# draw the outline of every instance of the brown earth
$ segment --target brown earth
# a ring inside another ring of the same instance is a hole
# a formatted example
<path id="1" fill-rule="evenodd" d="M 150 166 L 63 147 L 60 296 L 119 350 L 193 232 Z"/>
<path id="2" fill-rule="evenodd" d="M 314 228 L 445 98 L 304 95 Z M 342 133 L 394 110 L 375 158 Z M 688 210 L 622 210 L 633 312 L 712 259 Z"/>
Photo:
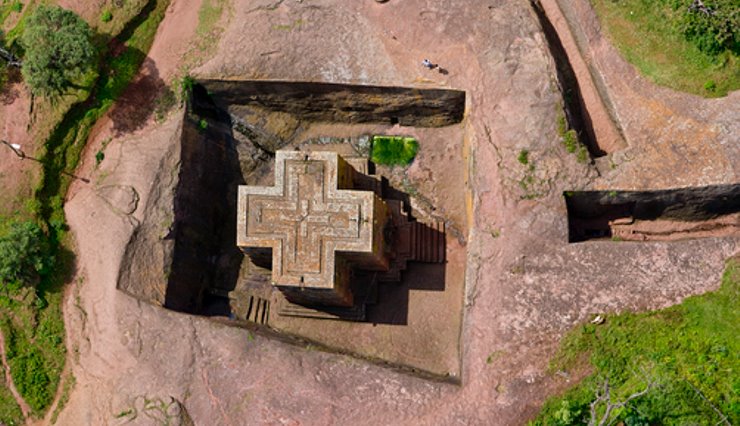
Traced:
<path id="1" fill-rule="evenodd" d="M 527 2 L 469 1 L 463 9 L 438 1 L 346 2 L 334 1 L 233 1 L 232 12 L 213 59 L 196 71 L 199 76 L 217 78 L 260 78 L 428 87 L 450 87 L 468 92 L 463 145 L 450 151 L 446 145 L 423 145 L 419 161 L 409 172 L 422 188 L 446 185 L 432 204 L 466 207 L 457 220 L 467 250 L 463 329 L 461 386 L 434 382 L 342 355 L 307 349 L 209 320 L 172 312 L 136 301 L 114 289 L 125 245 L 148 203 L 154 175 L 178 140 L 181 116 L 174 113 L 164 124 L 141 118 L 135 131 L 116 132 L 112 117 L 98 125 L 80 174 L 93 178 L 94 185 L 76 182 L 65 209 L 77 243 L 79 278 L 65 304 L 70 363 L 78 383 L 58 421 L 59 425 L 154 424 L 163 418 L 193 424 L 520 424 L 533 415 L 548 394 L 567 385 L 569 379 L 546 374 L 546 365 L 562 333 L 595 313 L 663 307 L 717 287 L 724 259 L 739 251 L 738 236 L 671 242 L 597 242 L 567 244 L 567 215 L 561 191 L 588 187 L 634 189 L 737 182 L 738 149 L 733 136 L 738 134 L 737 92 L 718 100 L 705 100 L 655 87 L 636 74 L 601 37 L 593 50 L 629 147 L 610 156 L 617 168 L 581 164 L 561 147 L 555 132 L 559 99 L 553 62 L 533 11 Z M 169 76 L 178 59 L 161 40 L 187 40 L 193 35 L 199 1 L 175 0 L 163 24 L 149 58 L 160 76 Z M 437 182 L 439 170 L 427 167 L 432 156 L 462 161 L 466 172 L 463 182 Z M 138 194 L 137 208 L 131 213 L 132 197 L 102 197 L 98 188 L 114 185 L 133 189 L 120 194 Z M 93 155 L 107 137 L 111 140 L 100 168 L 94 169 Z M 422 68 L 419 62 L 426 57 L 440 64 L 447 74 Z M 526 148 L 532 168 L 519 164 L 516 156 Z M 145 99 L 132 92 L 119 107 L 125 111 L 127 99 Z"/>
<path id="2" fill-rule="evenodd" d="M 17 81 L 6 86 L 0 96 L 0 138 L 14 144 L 20 144 L 23 152 L 28 155 L 34 155 L 38 146 L 30 136 L 28 131 L 30 118 L 29 113 L 30 97 L 23 83 Z M 28 159 L 22 160 L 10 149 L 6 146 L 0 146 L 0 186 L 3 190 L 0 194 L 0 214 L 9 214 L 22 207 L 25 200 L 29 199 L 31 195 L 31 186 L 35 176 L 39 173 L 39 165 Z"/>

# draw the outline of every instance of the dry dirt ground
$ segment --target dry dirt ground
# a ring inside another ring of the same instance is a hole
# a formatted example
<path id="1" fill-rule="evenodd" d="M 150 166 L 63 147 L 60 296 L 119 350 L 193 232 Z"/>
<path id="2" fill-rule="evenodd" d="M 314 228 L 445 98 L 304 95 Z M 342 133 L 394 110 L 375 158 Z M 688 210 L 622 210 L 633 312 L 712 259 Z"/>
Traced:
<path id="1" fill-rule="evenodd" d="M 676 303 L 686 296 L 717 288 L 724 259 L 739 251 L 738 237 L 702 239 L 681 242 L 617 243 L 606 241 L 568 245 L 564 190 L 591 188 L 642 189 L 717 183 L 736 183 L 739 162 L 737 92 L 724 99 L 706 100 L 655 87 L 635 73 L 602 38 L 594 36 L 591 55 L 604 77 L 629 148 L 614 154 L 615 169 L 581 164 L 560 146 L 555 130 L 559 98 L 552 57 L 528 1 L 475 0 L 453 9 L 446 2 L 429 0 L 353 1 L 234 0 L 215 57 L 195 72 L 199 77 L 260 78 L 465 89 L 468 95 L 463 145 L 457 154 L 465 161 L 465 183 L 449 190 L 464 194 L 466 216 L 463 242 L 467 246 L 465 308 L 461 343 L 462 386 L 429 381 L 346 356 L 305 349 L 236 328 L 150 306 L 117 292 L 115 287 L 124 248 L 151 195 L 149 189 L 158 165 L 177 146 L 180 115 L 174 114 L 162 125 L 145 118 L 134 132 L 118 132 L 109 121 L 99 124 L 80 173 L 94 181 L 88 185 L 77 182 L 65 207 L 78 249 L 78 274 L 65 305 L 70 361 L 77 383 L 58 425 L 155 424 L 169 418 L 201 425 L 282 424 L 520 424 L 533 415 L 548 393 L 566 386 L 568 379 L 546 373 L 547 362 L 563 332 L 593 314 L 631 309 L 652 309 Z M 197 23 L 198 0 L 174 0 L 151 51 L 148 71 L 170 76 Z M 433 186 L 434 171 L 423 171 L 423 156 L 411 174 Z M 95 150 L 110 136 L 105 162 L 93 169 Z M 424 57 L 439 63 L 448 73 L 425 70 L 419 63 Z M 530 151 L 531 171 L 516 160 L 521 149 Z M 425 146 L 422 152 L 433 153 L 446 148 Z M 105 186 L 121 188 L 118 192 L 100 191 Z M 519 184 L 524 178 L 533 183 L 525 189 Z"/>

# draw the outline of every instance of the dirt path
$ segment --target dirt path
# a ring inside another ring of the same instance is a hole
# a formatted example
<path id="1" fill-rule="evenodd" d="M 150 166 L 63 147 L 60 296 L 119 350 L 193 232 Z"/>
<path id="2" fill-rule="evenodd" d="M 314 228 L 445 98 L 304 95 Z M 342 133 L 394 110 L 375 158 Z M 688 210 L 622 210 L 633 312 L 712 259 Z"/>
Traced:
<path id="1" fill-rule="evenodd" d="M 20 408 L 23 414 L 24 419 L 28 422 L 31 411 L 30 406 L 25 401 L 17 390 L 13 382 L 10 371 L 9 365 L 6 358 L 5 347 L 5 340 L 2 332 L 0 329 L 0 357 L 5 374 L 5 380 L 6 384 Z"/>

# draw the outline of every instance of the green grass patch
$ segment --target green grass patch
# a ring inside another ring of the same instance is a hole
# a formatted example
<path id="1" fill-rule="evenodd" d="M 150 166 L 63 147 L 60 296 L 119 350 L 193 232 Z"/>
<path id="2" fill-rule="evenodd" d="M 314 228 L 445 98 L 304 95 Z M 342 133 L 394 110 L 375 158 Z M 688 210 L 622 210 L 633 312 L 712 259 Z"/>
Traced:
<path id="1" fill-rule="evenodd" d="M 389 136 L 374 136 L 372 141 L 371 160 L 377 164 L 388 165 L 399 165 L 403 166 L 408 165 L 415 159 L 419 146 L 417 140 L 411 137 Z"/>
<path id="2" fill-rule="evenodd" d="M 4 384 L 0 384 L 0 424 L 11 426 L 21 426 L 24 422 L 23 415 L 12 394 L 8 388 Z M 0 373 L 4 379 L 4 372 L 2 368 L 0 368 Z"/>
<path id="3" fill-rule="evenodd" d="M 646 394 L 613 411 L 610 424 L 641 425 L 663 424 L 668 425 L 720 425 L 723 415 L 730 424 L 740 424 L 740 341 L 738 335 L 740 320 L 740 260 L 728 261 L 719 291 L 688 298 L 681 304 L 662 310 L 643 313 L 629 313 L 608 317 L 606 323 L 599 325 L 586 324 L 578 327 L 564 338 L 559 351 L 551 365 L 552 370 L 567 370 L 586 360 L 594 372 L 578 385 L 561 395 L 548 399 L 538 417 L 529 425 L 585 425 L 590 418 L 589 405 L 596 399 L 595 392 L 608 380 L 612 402 L 625 401 L 628 396 L 646 388 L 649 382 L 653 385 Z M 606 404 L 602 402 L 596 405 L 599 417 L 604 414 Z"/>
<path id="4" fill-rule="evenodd" d="M 101 22 L 106 23 L 112 21 L 113 17 L 113 15 L 111 11 L 109 10 L 105 10 L 101 15 L 100 20 L 101 18 Z"/>
<path id="5" fill-rule="evenodd" d="M 203 37 L 210 35 L 212 31 L 214 31 L 222 15 L 224 8 L 224 0 L 204 0 L 199 11 L 199 20 L 196 32 L 198 36 Z"/>
<path id="6" fill-rule="evenodd" d="M 53 412 L 50 420 L 51 424 L 55 424 L 57 420 L 59 415 L 69 400 L 71 392 L 74 388 L 76 381 L 75 377 L 70 373 L 69 373 L 66 378 L 63 385 L 62 391 L 60 395 L 59 400 Z"/>
<path id="7" fill-rule="evenodd" d="M 562 138 L 562 142 L 565 148 L 568 153 L 575 153 L 578 149 L 579 144 L 576 131 L 571 129 L 565 132 Z"/>
<path id="8" fill-rule="evenodd" d="M 32 0 L 29 0 L 28 5 L 25 9 L 18 10 L 17 2 L 8 1 L 2 6 L 0 6 L 0 25 L 2 25 L 10 14 L 11 13 L 16 13 L 23 12 L 18 22 L 5 36 L 5 42 L 7 46 L 12 47 L 17 51 L 21 50 L 18 41 L 18 39 L 25 29 L 26 20 L 35 9 L 36 1 Z"/>
<path id="9" fill-rule="evenodd" d="M 740 16 L 738 4 L 730 0 L 705 0 L 704 4 L 713 9 L 716 15 L 710 16 L 696 10 L 689 10 L 693 0 L 657 0 L 653 1 L 639 0 L 590 0 L 594 7 L 611 40 L 629 62 L 633 63 L 642 73 L 659 85 L 707 97 L 725 96 L 728 92 L 740 88 Z M 721 45 L 716 44 L 725 37 Z"/>
<path id="10" fill-rule="evenodd" d="M 23 3 L 19 1 L 4 0 L 0 4 L 0 26 L 1 28 L 5 21 L 12 13 L 20 13 L 23 8 Z"/>

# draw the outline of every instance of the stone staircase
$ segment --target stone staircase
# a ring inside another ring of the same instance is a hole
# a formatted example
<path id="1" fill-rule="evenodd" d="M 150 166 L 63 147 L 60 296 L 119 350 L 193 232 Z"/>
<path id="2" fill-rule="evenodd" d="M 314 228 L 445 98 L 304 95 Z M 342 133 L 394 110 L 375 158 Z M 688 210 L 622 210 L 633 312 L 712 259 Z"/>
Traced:
<path id="1" fill-rule="evenodd" d="M 379 282 L 401 282 L 401 273 L 407 268 L 408 261 L 428 263 L 445 263 L 445 227 L 444 222 L 435 222 L 431 224 L 410 220 L 407 213 L 403 210 L 403 202 L 396 200 L 385 200 L 391 212 L 392 233 L 389 245 L 395 248 L 388 272 L 382 273 L 377 277 Z"/>

